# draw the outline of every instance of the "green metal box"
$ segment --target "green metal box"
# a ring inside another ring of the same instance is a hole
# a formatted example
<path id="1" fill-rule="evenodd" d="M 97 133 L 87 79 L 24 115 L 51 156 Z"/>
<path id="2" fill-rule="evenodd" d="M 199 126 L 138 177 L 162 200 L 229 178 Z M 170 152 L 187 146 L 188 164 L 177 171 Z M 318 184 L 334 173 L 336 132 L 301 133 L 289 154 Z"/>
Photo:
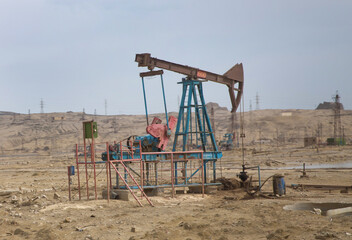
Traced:
<path id="1" fill-rule="evenodd" d="M 93 131 L 93 137 L 96 138 L 98 137 L 97 124 L 97 122 L 83 122 L 84 133 L 84 137 L 87 138 L 92 138 L 92 129 Z"/>

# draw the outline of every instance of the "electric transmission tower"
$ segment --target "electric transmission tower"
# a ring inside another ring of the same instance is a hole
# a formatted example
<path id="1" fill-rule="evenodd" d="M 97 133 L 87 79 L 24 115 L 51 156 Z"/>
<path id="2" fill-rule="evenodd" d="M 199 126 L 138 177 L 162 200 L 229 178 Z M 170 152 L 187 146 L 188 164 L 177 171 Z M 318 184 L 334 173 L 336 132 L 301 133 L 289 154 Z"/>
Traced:
<path id="1" fill-rule="evenodd" d="M 250 100 L 249 111 L 250 122 L 252 122 L 252 100 Z"/>
<path id="2" fill-rule="evenodd" d="M 334 97 L 333 96 L 334 102 L 334 110 L 333 108 L 334 114 L 334 138 L 336 142 L 336 138 L 339 137 L 341 141 L 342 137 L 341 119 L 341 108 L 340 97 L 338 93 L 338 91 L 336 91 L 336 93 Z"/>
<path id="3" fill-rule="evenodd" d="M 259 96 L 257 91 L 256 96 L 256 110 L 259 110 L 260 109 L 259 102 Z"/>
<path id="4" fill-rule="evenodd" d="M 43 99 L 41 99 L 40 104 L 41 110 L 41 114 L 45 113 L 44 112 L 44 103 Z"/>

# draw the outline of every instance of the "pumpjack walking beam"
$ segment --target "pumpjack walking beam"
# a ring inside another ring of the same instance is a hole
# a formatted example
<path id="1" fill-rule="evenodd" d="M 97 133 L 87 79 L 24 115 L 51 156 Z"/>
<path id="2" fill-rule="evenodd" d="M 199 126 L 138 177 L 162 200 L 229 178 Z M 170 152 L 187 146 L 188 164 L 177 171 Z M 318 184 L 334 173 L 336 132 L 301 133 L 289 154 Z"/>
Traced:
<path id="1" fill-rule="evenodd" d="M 135 60 L 138 64 L 139 67 L 148 67 L 149 70 L 152 70 L 156 67 L 167 70 L 176 72 L 182 74 L 187 75 L 189 79 L 197 80 L 198 79 L 202 79 L 219 83 L 224 84 L 228 86 L 232 107 L 232 112 L 236 112 L 237 109 L 240 103 L 243 92 L 244 76 L 243 71 L 243 67 L 242 63 L 235 65 L 224 74 L 222 75 L 217 74 L 207 71 L 202 70 L 188 66 L 174 63 L 159 59 L 151 57 L 151 53 L 145 53 L 143 54 L 136 54 Z M 237 95 L 235 95 L 235 91 L 237 91 Z"/>

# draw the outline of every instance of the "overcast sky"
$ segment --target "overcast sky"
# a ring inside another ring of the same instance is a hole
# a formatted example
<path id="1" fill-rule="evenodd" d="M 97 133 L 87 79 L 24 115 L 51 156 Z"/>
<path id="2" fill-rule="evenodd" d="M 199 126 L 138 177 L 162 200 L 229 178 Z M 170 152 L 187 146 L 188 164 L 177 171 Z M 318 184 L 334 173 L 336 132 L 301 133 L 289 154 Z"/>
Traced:
<path id="1" fill-rule="evenodd" d="M 107 100 L 108 114 L 144 114 L 142 86 L 139 72 L 147 70 L 134 63 L 135 54 L 149 52 L 154 57 L 199 68 L 216 73 L 223 74 L 236 63 L 244 63 L 244 103 L 247 111 L 252 100 L 252 108 L 256 109 L 255 98 L 257 91 L 260 99 L 259 109 L 313 109 L 321 102 L 330 100 L 337 89 L 346 110 L 352 108 L 352 0 L 282 1 L 239 1 L 179 0 L 175 1 L 155 0 L 151 1 L 87 0 L 0 0 L 0 111 L 11 111 L 25 113 L 30 109 L 32 113 L 40 112 L 40 100 L 44 99 L 44 112 L 84 111 L 91 113 L 105 114 L 104 101 Z M 182 87 L 178 83 L 184 76 L 165 71 L 164 77 L 168 111 L 178 111 L 178 100 L 181 96 Z M 231 109 L 227 86 L 206 81 L 204 87 L 206 102 L 216 102 Z M 163 112 L 160 79 L 148 79 L 146 86 L 148 105 L 150 112 Z"/>

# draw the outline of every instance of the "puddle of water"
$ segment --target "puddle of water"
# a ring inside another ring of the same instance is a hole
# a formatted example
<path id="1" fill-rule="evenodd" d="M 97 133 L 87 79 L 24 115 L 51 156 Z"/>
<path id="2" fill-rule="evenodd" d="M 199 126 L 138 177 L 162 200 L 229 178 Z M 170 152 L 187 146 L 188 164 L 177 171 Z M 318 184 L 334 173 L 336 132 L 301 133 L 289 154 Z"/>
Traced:
<path id="1" fill-rule="evenodd" d="M 308 202 L 304 202 L 306 203 L 298 203 L 291 205 L 287 205 L 282 208 L 285 210 L 303 210 L 314 211 L 314 209 L 320 209 L 321 211 L 321 215 L 326 216 L 326 214 L 328 210 L 341 208 L 352 207 L 352 203 L 338 203 L 334 202 L 320 203 Z M 352 214 L 350 211 L 349 213 L 341 214 L 338 216 L 345 215 L 352 215 Z"/>

